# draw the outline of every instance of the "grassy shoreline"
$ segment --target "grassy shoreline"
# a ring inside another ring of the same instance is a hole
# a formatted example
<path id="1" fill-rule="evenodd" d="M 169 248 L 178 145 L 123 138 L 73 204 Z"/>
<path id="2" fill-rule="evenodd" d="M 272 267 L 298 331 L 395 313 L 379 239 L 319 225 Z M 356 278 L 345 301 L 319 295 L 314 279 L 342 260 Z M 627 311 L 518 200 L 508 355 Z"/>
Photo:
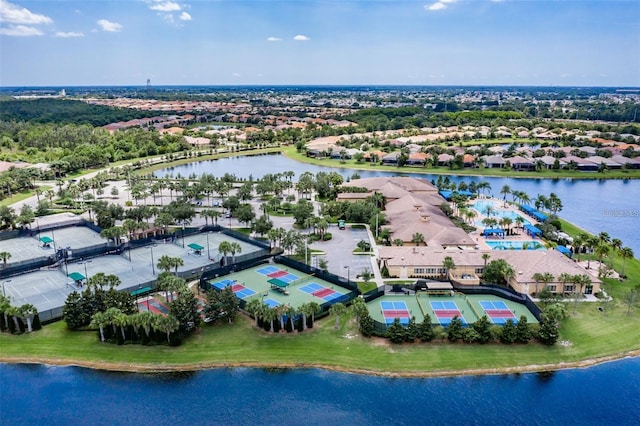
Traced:
<path id="1" fill-rule="evenodd" d="M 0 363 L 15 364 L 33 364 L 59 366 L 63 367 L 70 366 L 106 371 L 151 374 L 177 372 L 190 372 L 214 369 L 235 368 L 284 369 L 318 369 L 336 372 L 380 377 L 401 378 L 426 378 L 512 374 L 549 372 L 570 369 L 586 368 L 622 359 L 640 357 L 640 350 L 615 355 L 573 362 L 552 364 L 494 368 L 434 371 L 406 372 L 378 371 L 366 369 L 340 368 L 336 366 L 301 363 L 269 363 L 271 364 L 246 362 L 216 363 L 203 363 L 182 365 L 132 364 L 97 362 L 74 361 L 46 358 L 34 358 L 26 361 L 14 358 L 0 358 Z"/>
<path id="2" fill-rule="evenodd" d="M 586 180 L 615 179 L 640 179 L 640 170 L 611 170 L 604 173 L 572 171 L 559 171 L 547 170 L 539 172 L 529 172 L 507 171 L 499 169 L 466 168 L 451 170 L 445 167 L 430 168 L 410 166 L 399 167 L 395 166 L 385 166 L 377 164 L 365 163 L 358 164 L 355 160 L 319 159 L 310 157 L 298 152 L 294 146 L 287 146 L 282 149 L 282 154 L 293 160 L 315 165 L 328 167 L 370 171 L 374 170 L 394 173 L 409 173 L 460 176 L 529 179 L 582 179 Z"/>

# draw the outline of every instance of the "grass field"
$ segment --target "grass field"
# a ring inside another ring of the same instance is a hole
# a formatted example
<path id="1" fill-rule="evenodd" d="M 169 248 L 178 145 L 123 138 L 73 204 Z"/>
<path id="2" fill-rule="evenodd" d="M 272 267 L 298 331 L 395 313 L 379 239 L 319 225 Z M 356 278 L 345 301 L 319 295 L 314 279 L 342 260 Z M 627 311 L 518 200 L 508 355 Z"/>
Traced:
<path id="1" fill-rule="evenodd" d="M 394 372 L 401 373 L 452 372 L 470 369 L 498 369 L 533 366 L 548 369 L 551 364 L 568 363 L 640 350 L 637 332 L 640 321 L 640 309 L 634 308 L 631 316 L 627 316 L 625 307 L 619 305 L 603 313 L 598 311 L 595 305 L 583 303 L 577 305 L 577 312 L 564 322 L 561 329 L 561 340 L 568 342 L 550 347 L 537 344 L 519 345 L 505 345 L 451 344 L 436 342 L 430 344 L 390 345 L 386 340 L 365 338 L 358 336 L 353 318 L 345 314 L 340 330 L 333 330 L 334 321 L 330 318 L 318 321 L 313 329 L 305 333 L 269 334 L 252 326 L 252 320 L 241 314 L 235 323 L 203 327 L 179 347 L 127 345 L 119 346 L 99 342 L 95 331 L 83 332 L 70 332 L 63 321 L 48 325 L 42 330 L 26 335 L 16 336 L 4 333 L 0 334 L 0 357 L 4 360 L 25 362 L 32 359 L 72 363 L 98 363 L 135 365 L 144 367 L 197 369 L 204 366 L 247 365 L 279 365 L 312 366 L 358 370 L 368 372 Z"/>

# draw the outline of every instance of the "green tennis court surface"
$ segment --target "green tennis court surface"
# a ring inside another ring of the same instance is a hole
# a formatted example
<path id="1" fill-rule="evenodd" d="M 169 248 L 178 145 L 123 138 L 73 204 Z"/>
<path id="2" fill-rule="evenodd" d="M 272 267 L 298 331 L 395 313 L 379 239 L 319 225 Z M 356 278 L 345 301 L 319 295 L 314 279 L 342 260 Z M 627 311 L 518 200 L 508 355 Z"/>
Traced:
<path id="1" fill-rule="evenodd" d="M 278 264 L 262 265 L 233 273 L 228 275 L 208 280 L 210 286 L 221 289 L 230 284 L 238 297 L 248 302 L 255 298 L 272 307 L 284 304 L 294 307 L 298 307 L 305 303 L 314 302 L 320 304 L 343 301 L 344 296 L 348 294 L 349 290 L 328 282 L 312 275 L 307 275 L 293 268 Z"/>
<path id="2" fill-rule="evenodd" d="M 410 318 L 415 317 L 417 323 L 423 322 L 425 315 L 429 315 L 433 325 L 447 326 L 456 315 L 466 324 L 471 324 L 485 315 L 495 324 L 501 325 L 505 323 L 507 319 L 512 319 L 515 323 L 523 314 L 527 319 L 528 323 L 538 323 L 534 315 L 522 304 L 491 295 L 465 295 L 461 293 L 457 293 L 452 296 L 437 296 L 421 293 L 417 295 L 386 295 L 371 301 L 367 305 L 371 317 L 377 322 L 389 325 L 396 318 L 400 319 L 402 324 L 408 324 Z"/>

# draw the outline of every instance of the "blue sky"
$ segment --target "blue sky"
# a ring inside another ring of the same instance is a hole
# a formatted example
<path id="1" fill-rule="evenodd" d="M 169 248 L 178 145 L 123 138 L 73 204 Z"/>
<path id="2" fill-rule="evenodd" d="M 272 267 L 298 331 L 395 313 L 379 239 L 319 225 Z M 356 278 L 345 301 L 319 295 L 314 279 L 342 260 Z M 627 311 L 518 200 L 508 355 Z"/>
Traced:
<path id="1" fill-rule="evenodd" d="M 153 85 L 186 84 L 237 85 L 259 84 L 290 85 L 300 84 L 483 85 L 640 86 L 640 1 L 504 0 L 377 1 L 303 0 L 220 0 L 216 1 L 194 0 L 92 0 L 76 1 L 54 0 L 0 0 L 0 86 L 67 85 L 144 85 L 148 77 Z"/>

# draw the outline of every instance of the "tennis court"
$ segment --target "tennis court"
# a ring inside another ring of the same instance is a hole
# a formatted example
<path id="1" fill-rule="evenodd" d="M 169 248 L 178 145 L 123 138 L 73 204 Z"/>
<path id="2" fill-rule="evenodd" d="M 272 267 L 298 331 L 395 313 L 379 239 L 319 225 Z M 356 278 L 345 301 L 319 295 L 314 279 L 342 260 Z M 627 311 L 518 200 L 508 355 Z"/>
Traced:
<path id="1" fill-rule="evenodd" d="M 269 306 L 288 305 L 295 308 L 310 302 L 321 304 L 342 300 L 342 297 L 349 293 L 349 290 L 323 280 L 312 275 L 306 275 L 300 271 L 277 264 L 262 265 L 233 273 L 220 277 L 207 281 L 211 286 L 220 289 L 230 284 L 238 297 L 246 301 L 257 298 Z"/>
<path id="2" fill-rule="evenodd" d="M 404 301 L 381 301 L 380 305 L 385 322 L 388 325 L 392 324 L 397 317 L 402 325 L 407 325 L 411 317 L 411 312 L 407 305 Z"/>
<path id="3" fill-rule="evenodd" d="M 64 305 L 66 298 L 72 291 L 81 290 L 62 272 L 56 269 L 37 271 L 12 277 L 4 281 L 3 285 L 6 296 L 10 297 L 12 306 L 20 306 L 27 303 L 32 304 L 41 312 L 46 310 L 58 308 Z"/>
<path id="4" fill-rule="evenodd" d="M 464 325 L 468 324 L 464 316 L 464 312 L 459 309 L 455 301 L 431 301 L 430 305 L 435 315 L 438 320 L 439 324 L 444 326 L 449 325 L 454 317 L 458 317 Z"/>
<path id="5" fill-rule="evenodd" d="M 515 323 L 517 323 L 517 318 L 504 302 L 500 301 L 479 301 L 480 306 L 482 307 L 488 317 L 493 323 L 498 324 L 505 324 L 507 320 L 511 319 Z"/>
<path id="6" fill-rule="evenodd" d="M 235 281 L 229 279 L 225 279 L 220 281 L 210 283 L 217 289 L 222 290 L 227 287 L 231 287 L 232 290 L 236 296 L 240 299 L 245 299 L 255 294 L 256 292 L 248 288 L 241 284 L 239 284 Z"/>
<path id="7" fill-rule="evenodd" d="M 16 263 L 44 257 L 54 256 L 57 249 L 64 248 L 69 248 L 71 250 L 94 246 L 102 244 L 107 246 L 107 241 L 99 236 L 99 234 L 86 227 L 80 226 L 74 226 L 72 227 L 62 228 L 35 233 L 33 237 L 21 237 L 0 241 L 0 251 L 11 253 L 11 258 L 7 260 L 7 264 Z"/>
<path id="8" fill-rule="evenodd" d="M 146 298 L 138 300 L 137 305 L 140 312 L 148 310 L 155 314 L 163 315 L 164 316 L 168 315 L 170 310 L 168 306 L 161 302 L 151 296 L 146 297 Z"/>
<path id="9" fill-rule="evenodd" d="M 200 257 L 206 260 L 219 261 L 222 255 L 219 253 L 218 248 L 221 242 L 226 241 L 239 243 L 241 249 L 240 253 L 236 253 L 236 257 L 256 252 L 262 248 L 234 238 L 220 232 L 210 232 L 208 233 L 200 233 L 177 238 L 174 244 L 184 250 L 192 257 Z M 195 246 L 199 250 L 194 249 Z"/>
<path id="10" fill-rule="evenodd" d="M 453 296 L 447 295 L 431 295 L 421 292 L 417 295 L 386 295 L 369 302 L 367 306 L 371 317 L 377 322 L 389 325 L 388 319 L 406 317 L 406 311 L 403 311 L 403 303 L 409 311 L 409 317 L 415 316 L 417 323 L 422 323 L 426 315 L 430 316 L 432 325 L 447 326 L 456 315 L 466 324 L 471 324 L 485 315 L 495 324 L 502 325 L 509 319 L 515 320 L 521 316 L 526 316 L 528 323 L 538 324 L 537 320 L 525 305 L 496 296 L 486 294 L 468 295 L 456 292 Z"/>

